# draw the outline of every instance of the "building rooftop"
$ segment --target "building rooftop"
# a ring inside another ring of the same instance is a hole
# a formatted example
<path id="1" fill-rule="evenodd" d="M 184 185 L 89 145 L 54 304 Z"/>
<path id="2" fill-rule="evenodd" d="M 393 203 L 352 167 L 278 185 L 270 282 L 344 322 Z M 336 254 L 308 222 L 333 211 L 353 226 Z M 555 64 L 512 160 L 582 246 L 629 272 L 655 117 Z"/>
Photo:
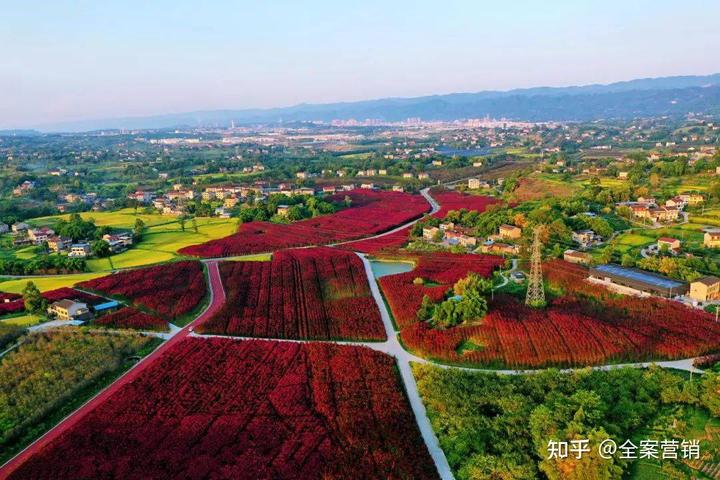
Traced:
<path id="1" fill-rule="evenodd" d="M 712 286 L 720 282 L 720 278 L 713 276 L 705 276 L 694 281 L 693 283 L 701 283 L 707 286 Z"/>
<path id="2" fill-rule="evenodd" d="M 657 288 L 672 289 L 679 288 L 685 286 L 686 284 L 682 282 L 648 272 L 612 264 L 606 264 L 595 267 L 595 270 L 612 275 L 623 277 L 657 287 Z"/>

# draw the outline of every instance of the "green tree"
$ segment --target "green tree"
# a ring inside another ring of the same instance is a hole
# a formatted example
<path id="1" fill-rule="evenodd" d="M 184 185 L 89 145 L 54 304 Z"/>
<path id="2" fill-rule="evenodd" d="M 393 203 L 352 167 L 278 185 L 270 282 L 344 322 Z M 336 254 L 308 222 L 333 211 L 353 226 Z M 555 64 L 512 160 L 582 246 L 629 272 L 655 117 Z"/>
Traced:
<path id="1" fill-rule="evenodd" d="M 133 233 L 136 241 L 140 241 L 142 238 L 145 226 L 145 223 L 139 218 L 137 218 L 135 222 Z"/>
<path id="2" fill-rule="evenodd" d="M 106 241 L 102 240 L 95 240 L 91 246 L 91 250 L 94 255 L 99 258 L 104 258 L 110 256 L 112 252 L 111 251 L 110 246 Z"/>
<path id="3" fill-rule="evenodd" d="M 25 308 L 29 312 L 35 314 L 40 314 L 45 312 L 47 308 L 47 300 L 43 298 L 37 286 L 31 281 L 29 281 L 22 292 Z"/>

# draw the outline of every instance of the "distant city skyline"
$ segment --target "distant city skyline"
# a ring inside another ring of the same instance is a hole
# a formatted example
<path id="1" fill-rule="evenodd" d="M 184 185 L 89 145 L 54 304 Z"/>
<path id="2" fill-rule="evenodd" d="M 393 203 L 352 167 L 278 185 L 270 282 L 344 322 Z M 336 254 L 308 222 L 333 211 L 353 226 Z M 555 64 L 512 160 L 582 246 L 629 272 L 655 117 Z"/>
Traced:
<path id="1" fill-rule="evenodd" d="M 675 75 L 702 75 L 720 72 L 720 58 L 711 54 L 720 42 L 720 30 L 716 28 L 720 4 L 700 0 L 623 2 L 557 1 L 549 5 L 529 0 L 503 3 L 462 1 L 434 2 L 392 2 L 368 1 L 349 6 L 329 1 L 291 2 L 169 1 L 140 2 L 32 1 L 3 5 L 0 29 L 0 128 L 28 128 L 56 122 L 211 110 L 280 107 L 304 103 L 321 103 L 545 86 L 580 85 Z"/>

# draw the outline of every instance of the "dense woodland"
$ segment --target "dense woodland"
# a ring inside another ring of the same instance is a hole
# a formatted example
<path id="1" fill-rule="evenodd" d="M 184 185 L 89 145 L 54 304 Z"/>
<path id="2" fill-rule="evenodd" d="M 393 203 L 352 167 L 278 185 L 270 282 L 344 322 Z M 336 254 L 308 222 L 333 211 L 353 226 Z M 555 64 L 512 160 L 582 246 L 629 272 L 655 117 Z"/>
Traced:
<path id="1" fill-rule="evenodd" d="M 720 417 L 720 377 L 710 374 L 690 380 L 666 370 L 654 368 L 649 370 L 623 369 L 608 371 L 578 371 L 568 374 L 553 370 L 531 375 L 506 376 L 441 369 L 427 366 L 415 366 L 419 388 L 440 443 L 458 479 L 488 479 L 511 480 L 547 478 L 551 480 L 616 479 L 629 471 L 631 464 L 621 460 L 603 460 L 594 452 L 580 459 L 548 460 L 548 441 L 553 440 L 589 439 L 592 444 L 611 437 L 620 443 L 650 424 L 663 407 L 678 404 L 701 408 L 716 418 Z M 685 478 L 685 469 L 676 462 L 663 465 L 668 474 L 680 474 L 669 478 Z M 684 432 L 679 428 L 675 433 L 681 438 Z"/>

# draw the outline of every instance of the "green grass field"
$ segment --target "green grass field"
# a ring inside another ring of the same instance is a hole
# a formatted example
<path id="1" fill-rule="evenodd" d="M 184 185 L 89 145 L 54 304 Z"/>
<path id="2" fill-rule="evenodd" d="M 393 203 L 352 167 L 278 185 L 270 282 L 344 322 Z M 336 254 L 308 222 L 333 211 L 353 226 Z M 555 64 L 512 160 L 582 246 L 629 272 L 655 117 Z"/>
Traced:
<path id="1" fill-rule="evenodd" d="M 146 226 L 150 226 L 168 223 L 176 223 L 177 221 L 174 217 L 158 214 L 145 214 L 138 211 L 137 215 L 134 214 L 134 209 L 127 208 L 116 211 L 108 212 L 83 212 L 79 215 L 85 220 L 92 218 L 97 226 L 108 226 L 114 228 L 124 228 L 131 229 L 135 224 L 137 218 L 139 218 L 144 222 Z M 36 226 L 48 225 L 52 227 L 59 219 L 69 219 L 69 214 L 35 218 L 27 222 Z"/>
<path id="2" fill-rule="evenodd" d="M 105 275 L 102 273 L 83 273 L 85 274 L 67 275 L 58 275 L 50 276 L 15 279 L 7 279 L 0 282 L 0 291 L 12 293 L 21 293 L 28 281 L 33 281 L 38 288 L 42 292 L 65 287 L 70 287 L 77 283 L 99 277 Z"/>
<path id="3" fill-rule="evenodd" d="M 178 257 L 177 251 L 188 246 L 202 243 L 230 235 L 237 230 L 236 219 L 218 218 L 197 218 L 197 233 L 193 229 L 191 221 L 186 222 L 184 232 L 176 218 L 167 216 L 141 214 L 136 217 L 131 209 L 125 209 L 117 212 L 100 212 L 84 213 L 83 218 L 94 218 L 98 226 L 104 225 L 116 228 L 132 228 L 136 218 L 141 218 L 148 226 L 144 232 L 142 240 L 130 249 L 126 251 L 108 258 L 94 258 L 87 261 L 90 272 L 106 272 L 116 269 L 129 268 L 165 262 Z M 39 224 L 53 225 L 57 219 L 65 216 L 57 216 L 34 220 Z M 34 254 L 31 247 L 16 252 L 16 256 L 23 258 L 31 258 Z"/>

